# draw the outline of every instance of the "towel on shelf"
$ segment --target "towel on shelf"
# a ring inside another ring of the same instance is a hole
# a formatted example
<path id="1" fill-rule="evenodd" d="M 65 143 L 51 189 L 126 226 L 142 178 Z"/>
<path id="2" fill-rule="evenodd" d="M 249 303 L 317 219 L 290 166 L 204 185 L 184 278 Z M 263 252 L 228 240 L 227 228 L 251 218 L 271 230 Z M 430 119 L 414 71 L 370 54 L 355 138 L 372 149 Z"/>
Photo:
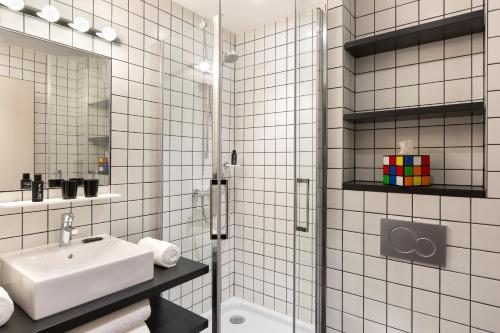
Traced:
<path id="1" fill-rule="evenodd" d="M 127 331 L 126 333 L 150 333 L 150 331 L 148 327 L 145 323 L 142 323 L 142 324 L 135 327 Z"/>
<path id="2" fill-rule="evenodd" d="M 162 266 L 168 268 L 175 266 L 177 262 L 180 258 L 180 252 L 179 248 L 175 245 L 171 243 L 151 238 L 152 237 L 148 237 L 141 239 L 138 243 L 139 246 L 152 250 L 154 254 L 154 261 L 156 265 Z"/>
<path id="3" fill-rule="evenodd" d="M 130 332 L 137 333 L 134 331 L 130 331 L 145 323 L 144 322 L 148 319 L 151 314 L 151 309 L 148 298 L 145 300 L 107 315 L 69 331 L 69 333 L 126 333 Z M 137 331 L 141 333 L 145 331 Z"/>
<path id="4" fill-rule="evenodd" d="M 14 304 L 12 300 L 4 288 L 0 287 L 0 326 L 4 325 L 10 318 L 12 316 L 14 309 Z"/>

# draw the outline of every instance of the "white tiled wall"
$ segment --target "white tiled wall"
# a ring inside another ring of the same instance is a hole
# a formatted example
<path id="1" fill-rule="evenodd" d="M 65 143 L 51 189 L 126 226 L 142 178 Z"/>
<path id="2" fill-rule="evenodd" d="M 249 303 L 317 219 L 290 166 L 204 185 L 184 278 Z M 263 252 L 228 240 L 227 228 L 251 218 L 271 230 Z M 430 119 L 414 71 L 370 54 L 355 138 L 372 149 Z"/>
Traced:
<path id="1" fill-rule="evenodd" d="M 359 70 L 359 66 L 377 66 L 378 57 L 354 60 L 343 48 L 343 43 L 349 40 L 402 27 L 407 23 L 412 24 L 484 6 L 482 1 L 415 1 L 331 0 L 329 4 L 330 22 L 329 37 L 329 180 L 328 201 L 329 212 L 328 227 L 328 287 L 327 316 L 329 332 L 408 332 L 423 333 L 500 332 L 500 305 L 497 297 L 500 293 L 500 272 L 497 268 L 500 258 L 497 235 L 500 231 L 498 203 L 500 181 L 496 176 L 497 160 L 492 154 L 496 149 L 493 133 L 499 132 L 495 123 L 496 106 L 495 95 L 497 77 L 494 73 L 500 49 L 495 41 L 496 33 L 492 33 L 499 21 L 493 19 L 499 13 L 500 5 L 495 1 L 485 1 L 489 29 L 485 38 L 486 54 L 483 54 L 482 36 L 474 36 L 444 43 L 400 50 L 388 57 L 380 55 L 381 60 L 397 61 L 403 57 L 421 57 L 431 49 L 436 49 L 440 55 L 431 65 L 444 69 L 449 61 L 466 61 L 468 70 L 458 80 L 466 80 L 468 94 L 463 94 L 467 100 L 480 99 L 483 93 L 474 98 L 475 80 L 483 80 L 482 71 L 473 72 L 483 60 L 475 60 L 479 55 L 488 61 L 484 94 L 487 98 L 488 154 L 487 172 L 488 198 L 482 199 L 349 191 L 342 191 L 342 181 L 353 179 L 353 170 L 342 171 L 342 165 L 348 165 L 354 156 L 350 150 L 352 137 L 344 135 L 343 112 L 358 112 L 359 98 L 355 98 L 360 86 L 368 85 L 367 90 L 380 91 L 372 85 L 393 82 L 388 88 L 397 104 L 398 93 L 397 74 L 391 73 L 387 79 L 376 81 L 377 70 Z M 380 219 L 386 217 L 421 222 L 441 224 L 448 226 L 447 265 L 441 268 L 382 257 L 379 252 Z M 473 140 L 475 125 L 471 125 L 469 120 L 469 124 L 461 128 L 466 138 Z M 448 47 L 466 52 L 453 60 L 446 57 Z M 457 161 L 470 162 L 470 150 L 456 152 Z M 395 127 L 393 123 L 382 139 L 389 137 L 395 149 Z M 417 61 L 420 81 L 416 81 L 422 98 L 422 73 L 423 62 Z M 476 144 L 469 144 L 470 149 L 482 147 L 482 138 Z M 394 66 L 394 72 L 413 65 Z M 358 77 L 367 72 L 367 81 Z M 366 110 L 378 109 L 370 103 Z M 439 126 L 448 132 L 449 124 Z M 441 75 L 436 81 L 444 81 Z M 413 76 L 404 74 L 405 79 Z"/>

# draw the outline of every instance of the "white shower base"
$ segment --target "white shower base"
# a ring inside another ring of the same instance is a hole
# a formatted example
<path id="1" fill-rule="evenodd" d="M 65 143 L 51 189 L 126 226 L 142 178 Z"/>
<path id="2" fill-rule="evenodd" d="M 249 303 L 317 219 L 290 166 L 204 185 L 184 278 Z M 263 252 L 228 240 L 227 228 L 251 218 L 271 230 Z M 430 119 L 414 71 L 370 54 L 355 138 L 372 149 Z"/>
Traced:
<path id="1" fill-rule="evenodd" d="M 223 302 L 222 307 L 221 324 L 221 333 L 262 333 L 266 332 L 279 333 L 292 333 L 292 318 L 264 307 L 244 300 L 236 297 L 233 297 Z M 310 324 L 298 321 L 296 324 L 296 333 L 314 333 L 314 326 Z M 244 324 L 234 324 L 230 323 L 230 317 L 234 315 L 242 315 L 245 319 Z M 207 312 L 203 316 L 209 319 L 209 328 L 203 331 L 203 333 L 211 333 L 211 312 Z"/>

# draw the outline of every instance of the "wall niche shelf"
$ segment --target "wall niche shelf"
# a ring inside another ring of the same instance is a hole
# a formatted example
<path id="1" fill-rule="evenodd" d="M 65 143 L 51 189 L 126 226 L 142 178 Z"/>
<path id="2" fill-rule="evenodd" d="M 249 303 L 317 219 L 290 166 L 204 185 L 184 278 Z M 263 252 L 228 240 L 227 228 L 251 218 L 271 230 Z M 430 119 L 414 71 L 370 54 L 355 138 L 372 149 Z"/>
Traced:
<path id="1" fill-rule="evenodd" d="M 430 106 L 411 108 L 405 108 L 390 110 L 363 112 L 357 112 L 346 114 L 343 117 L 344 121 L 355 123 L 363 123 L 377 121 L 389 121 L 399 119 L 409 120 L 420 119 L 427 119 L 445 116 L 451 117 L 460 116 L 483 115 L 485 110 L 484 106 L 484 102 L 473 102 L 471 103 L 465 103 L 445 105 Z"/>
<path id="2" fill-rule="evenodd" d="M 110 100 L 108 99 L 104 99 L 106 100 L 101 100 L 96 102 L 90 103 L 89 102 L 88 106 L 94 108 L 98 108 L 109 109 L 110 105 Z"/>
<path id="3" fill-rule="evenodd" d="M 362 181 L 355 181 L 351 182 L 346 182 L 342 185 L 344 190 L 364 191 L 397 193 L 414 194 L 433 195 L 457 197 L 467 197 L 482 198 L 486 197 L 486 192 L 484 188 L 480 186 L 470 186 L 448 185 L 433 185 L 426 187 L 410 187 L 406 188 L 402 187 L 386 185 L 380 182 Z"/>
<path id="4" fill-rule="evenodd" d="M 413 26 L 370 37 L 360 39 L 345 43 L 344 47 L 349 53 L 355 57 L 361 57 L 419 45 L 462 36 L 482 32 L 484 31 L 484 10 L 480 9 L 469 13 L 453 16 L 443 19 Z"/>
<path id="5" fill-rule="evenodd" d="M 104 193 L 99 195 L 96 197 L 89 197 L 79 196 L 75 199 L 66 200 L 62 198 L 52 198 L 46 199 L 42 202 L 33 202 L 29 200 L 23 201 L 18 201 L 0 202 L 0 209 L 10 209 L 28 207 L 41 207 L 49 205 L 84 202 L 100 200 L 113 199 L 120 198 L 121 196 L 120 194 Z"/>

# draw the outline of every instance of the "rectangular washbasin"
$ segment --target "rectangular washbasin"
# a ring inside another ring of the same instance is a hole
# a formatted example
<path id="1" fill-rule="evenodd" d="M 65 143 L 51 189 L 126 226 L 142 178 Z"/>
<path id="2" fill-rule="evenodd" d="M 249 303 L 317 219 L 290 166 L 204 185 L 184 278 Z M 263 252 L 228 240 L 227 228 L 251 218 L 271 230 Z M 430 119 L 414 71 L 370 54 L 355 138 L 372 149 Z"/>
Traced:
<path id="1" fill-rule="evenodd" d="M 154 266 L 152 250 L 142 248 L 132 243 L 106 235 L 102 235 L 103 240 L 89 243 L 83 243 L 79 240 L 74 240 L 70 247 L 60 247 L 56 244 L 10 253 L 2 256 L 2 285 L 7 291 L 15 303 L 19 305 L 32 319 L 37 320 L 110 294 L 153 278 Z"/>

